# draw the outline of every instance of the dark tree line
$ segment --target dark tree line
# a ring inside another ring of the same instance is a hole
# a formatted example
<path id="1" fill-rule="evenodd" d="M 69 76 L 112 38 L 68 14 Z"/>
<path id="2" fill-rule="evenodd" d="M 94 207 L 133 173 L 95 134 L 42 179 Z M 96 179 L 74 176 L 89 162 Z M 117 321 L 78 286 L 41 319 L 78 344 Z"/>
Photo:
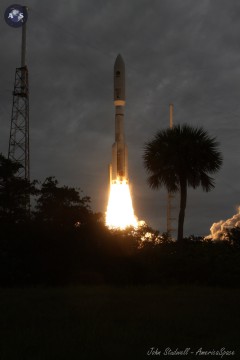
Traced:
<path id="1" fill-rule="evenodd" d="M 18 171 L 21 165 L 6 158 L 0 154 L 0 220 L 2 224 L 11 224 L 28 223 L 32 221 L 50 225 L 54 225 L 61 227 L 84 224 L 94 219 L 98 219 L 98 215 L 93 213 L 90 206 L 90 197 L 81 195 L 81 190 L 66 186 L 60 186 L 55 177 L 48 177 L 42 184 L 35 180 L 31 182 L 17 176 Z M 31 204 L 31 209 L 29 209 L 29 201 Z"/>
<path id="2" fill-rule="evenodd" d="M 102 215 L 92 211 L 90 204 L 90 197 L 82 195 L 82 190 L 71 187 L 60 185 L 55 177 L 49 177 L 42 183 L 35 180 L 31 182 L 22 178 L 18 177 L 18 171 L 21 165 L 5 158 L 0 154 L 0 285 L 24 284 L 64 282 L 77 252 L 75 240 L 81 241 L 82 250 L 90 244 L 86 239 L 92 230 L 100 226 L 99 222 Z M 80 259 L 83 254 L 78 254 Z"/>
<path id="3" fill-rule="evenodd" d="M 31 182 L 18 178 L 17 173 L 19 165 L 8 160 L 1 155 L 0 160 L 0 286 L 64 285 L 69 284 L 161 284 L 165 285 L 174 284 L 197 284 L 225 286 L 240 286 L 240 233 L 238 228 L 226 231 L 226 241 L 215 243 L 192 236 L 182 243 L 172 241 L 168 234 L 160 234 L 146 225 L 136 231 L 130 228 L 125 231 L 111 231 L 106 228 L 100 214 L 94 213 L 91 209 L 89 196 L 83 196 L 79 189 L 59 185 L 58 181 L 53 177 L 49 177 L 42 183 L 35 181 Z M 28 196 L 31 196 L 32 207 L 29 213 L 27 205 Z"/>

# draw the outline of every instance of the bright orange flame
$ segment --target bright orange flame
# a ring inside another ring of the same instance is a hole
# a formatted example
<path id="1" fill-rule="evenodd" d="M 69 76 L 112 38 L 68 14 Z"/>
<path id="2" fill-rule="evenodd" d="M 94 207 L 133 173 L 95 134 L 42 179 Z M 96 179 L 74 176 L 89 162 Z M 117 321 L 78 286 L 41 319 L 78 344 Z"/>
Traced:
<path id="1" fill-rule="evenodd" d="M 132 226 L 137 227 L 138 223 L 137 219 L 134 213 L 130 191 L 129 185 L 127 180 L 119 181 L 121 180 L 116 180 L 111 184 L 108 204 L 106 216 L 106 225 L 110 228 L 115 229 L 113 228 L 124 229 L 128 227 L 128 226 Z"/>

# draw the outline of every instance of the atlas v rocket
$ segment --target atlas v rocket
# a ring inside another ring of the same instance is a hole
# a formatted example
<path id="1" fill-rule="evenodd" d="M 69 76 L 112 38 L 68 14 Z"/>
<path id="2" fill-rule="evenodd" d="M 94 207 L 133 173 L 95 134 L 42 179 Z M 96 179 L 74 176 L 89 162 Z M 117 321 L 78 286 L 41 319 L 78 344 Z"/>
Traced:
<path id="1" fill-rule="evenodd" d="M 128 154 L 127 147 L 125 143 L 124 126 L 124 119 L 125 97 L 125 65 L 120 53 L 115 60 L 114 69 L 114 95 L 115 117 L 115 141 L 112 147 L 112 162 L 110 166 L 110 184 L 115 183 L 118 181 L 128 181 Z"/>

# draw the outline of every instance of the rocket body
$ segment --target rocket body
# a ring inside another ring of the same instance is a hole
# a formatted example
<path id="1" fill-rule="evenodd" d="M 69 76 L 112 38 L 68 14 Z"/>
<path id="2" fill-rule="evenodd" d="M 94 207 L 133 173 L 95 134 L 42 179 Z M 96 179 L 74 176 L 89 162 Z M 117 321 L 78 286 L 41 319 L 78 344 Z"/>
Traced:
<path id="1" fill-rule="evenodd" d="M 112 162 L 110 166 L 110 184 L 119 181 L 128 181 L 128 160 L 127 147 L 125 143 L 124 124 L 125 93 L 125 65 L 121 55 L 118 55 L 115 62 L 114 67 L 114 95 L 115 117 L 115 141 L 112 147 Z"/>

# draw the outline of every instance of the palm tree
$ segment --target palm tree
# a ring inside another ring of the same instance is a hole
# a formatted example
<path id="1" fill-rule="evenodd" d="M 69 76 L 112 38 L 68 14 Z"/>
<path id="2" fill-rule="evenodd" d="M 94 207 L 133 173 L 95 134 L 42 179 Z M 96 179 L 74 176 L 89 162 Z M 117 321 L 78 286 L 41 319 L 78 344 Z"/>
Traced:
<path id="1" fill-rule="evenodd" d="M 175 192 L 180 191 L 180 208 L 178 222 L 178 241 L 183 241 L 183 230 L 186 204 L 187 200 L 187 187 L 197 188 L 201 186 L 203 190 L 207 192 L 214 188 L 214 179 L 207 174 L 215 173 L 220 169 L 222 162 L 222 155 L 217 149 L 219 144 L 214 137 L 210 137 L 206 131 L 202 128 L 194 128 L 188 125 L 178 125 L 170 128 L 158 131 L 153 140 L 146 143 L 143 156 L 144 160 L 144 165 L 147 171 L 150 175 L 148 178 L 148 183 L 151 188 L 156 189 L 163 186 L 170 192 Z"/>

